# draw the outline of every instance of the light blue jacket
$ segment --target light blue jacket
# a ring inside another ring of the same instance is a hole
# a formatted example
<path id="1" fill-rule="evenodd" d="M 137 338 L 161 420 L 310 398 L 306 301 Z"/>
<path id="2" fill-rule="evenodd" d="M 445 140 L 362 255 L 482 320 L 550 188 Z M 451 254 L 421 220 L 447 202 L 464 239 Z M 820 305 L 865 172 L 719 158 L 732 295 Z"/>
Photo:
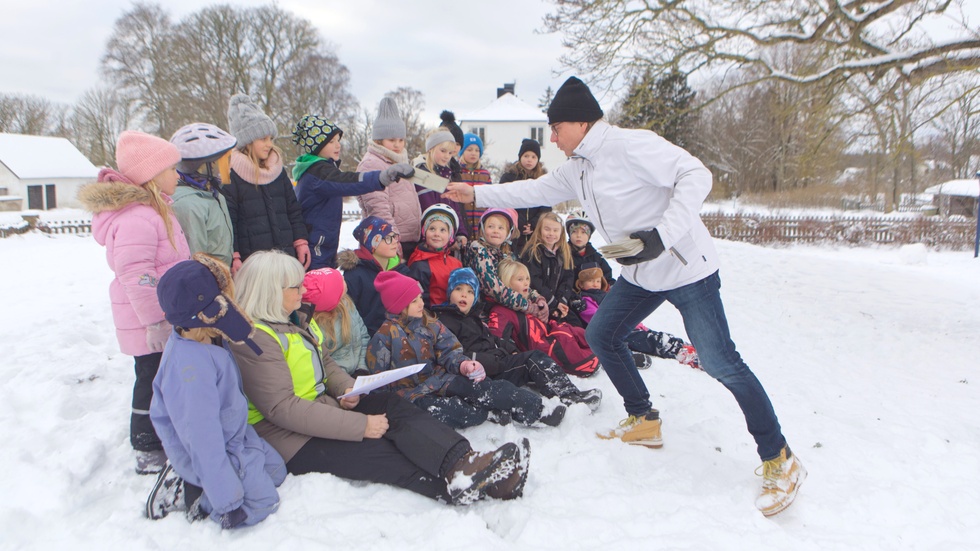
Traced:
<path id="1" fill-rule="evenodd" d="M 176 471 L 185 481 L 203 488 L 202 510 L 220 523 L 221 516 L 240 507 L 248 514 L 244 525 L 256 524 L 277 510 L 279 503 L 277 488 L 285 478 L 286 468 L 281 456 L 247 424 L 248 403 L 243 393 L 240 373 L 231 354 L 224 348 L 183 338 L 174 331 L 168 341 L 153 386 L 150 417 L 170 462 Z"/>
<path id="2" fill-rule="evenodd" d="M 356 371 L 362 371 L 365 375 L 368 371 L 365 360 L 366 353 L 371 336 L 358 312 L 351 301 L 348 309 L 351 320 L 351 338 L 349 342 L 342 342 L 336 350 L 329 351 L 335 344 L 329 336 L 324 335 L 323 351 L 348 373 L 353 376 Z M 337 339 L 342 335 L 341 320 L 339 315 L 334 319 L 333 334 Z"/>

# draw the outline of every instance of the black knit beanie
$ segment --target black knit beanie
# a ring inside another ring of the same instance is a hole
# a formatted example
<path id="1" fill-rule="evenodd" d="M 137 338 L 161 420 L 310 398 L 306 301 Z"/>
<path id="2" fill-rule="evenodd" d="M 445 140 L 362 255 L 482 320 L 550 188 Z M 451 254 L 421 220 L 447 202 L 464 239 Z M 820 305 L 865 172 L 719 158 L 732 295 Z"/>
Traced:
<path id="1" fill-rule="evenodd" d="M 518 159 L 522 157 L 524 153 L 530 151 L 536 154 L 536 155 L 540 161 L 541 156 L 541 152 L 540 145 L 536 140 L 526 138 L 523 139 L 519 150 Z"/>
<path id="2" fill-rule="evenodd" d="M 568 78 L 555 94 L 547 112 L 549 125 L 564 122 L 593 122 L 603 118 L 603 112 L 594 96 L 586 85 L 579 79 L 573 76 Z"/>
<path id="3" fill-rule="evenodd" d="M 444 110 L 440 115 L 440 119 L 443 121 L 441 125 L 450 131 L 454 138 L 455 142 L 461 146 L 464 142 L 464 138 L 462 130 L 455 121 L 455 117 L 454 113 L 447 110 Z"/>

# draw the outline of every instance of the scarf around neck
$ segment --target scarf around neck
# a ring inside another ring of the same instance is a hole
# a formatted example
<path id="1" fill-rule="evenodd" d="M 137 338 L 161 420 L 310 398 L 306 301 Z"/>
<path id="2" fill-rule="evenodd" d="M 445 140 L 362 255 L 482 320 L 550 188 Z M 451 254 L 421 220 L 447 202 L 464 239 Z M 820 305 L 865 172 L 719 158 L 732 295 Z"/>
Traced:
<path id="1" fill-rule="evenodd" d="M 258 173 L 250 157 L 235 149 L 232 153 L 230 161 L 231 168 L 239 177 L 248 182 L 257 185 L 265 185 L 270 183 L 277 179 L 283 170 L 282 160 L 276 151 L 272 150 L 267 161 L 267 168 L 258 168 Z"/>

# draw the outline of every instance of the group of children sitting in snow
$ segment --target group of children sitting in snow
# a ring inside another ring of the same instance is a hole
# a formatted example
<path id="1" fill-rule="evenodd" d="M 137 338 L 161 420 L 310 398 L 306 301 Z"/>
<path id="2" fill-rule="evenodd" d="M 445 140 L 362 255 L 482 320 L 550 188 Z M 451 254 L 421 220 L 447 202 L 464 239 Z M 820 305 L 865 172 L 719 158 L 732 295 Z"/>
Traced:
<path id="1" fill-rule="evenodd" d="M 147 502 L 147 516 L 160 519 L 181 502 L 193 518 L 208 516 L 226 528 L 256 524 L 278 508 L 278 493 L 289 463 L 254 431 L 256 408 L 243 392 L 242 376 L 228 347 L 248 345 L 257 355 L 262 353 L 251 339 L 258 327 L 236 304 L 233 277 L 253 253 L 277 249 L 308 270 L 300 285 L 284 285 L 281 293 L 298 292 L 313 314 L 304 350 L 281 348 L 286 362 L 310 362 L 310 396 L 299 396 L 300 381 L 292 381 L 297 398 L 315 400 L 326 394 L 328 358 L 350 376 L 367 375 L 421 363 L 422 370 L 383 389 L 402 397 L 454 430 L 486 423 L 558 426 L 570 405 L 600 406 L 600 390 L 579 390 L 568 376 L 590 377 L 601 367 L 586 343 L 584 330 L 613 281 L 610 267 L 589 242 L 595 226 L 581 215 L 564 221 L 549 210 L 482 209 L 448 202 L 407 180 L 413 171 L 404 152 L 404 126 L 391 102 L 382 102 L 371 145 L 356 173 L 339 170 L 341 129 L 321 117 L 309 114 L 296 126 L 295 142 L 306 151 L 293 167 L 295 194 L 285 176 L 272 122 L 244 97 L 234 97 L 229 110 L 233 137 L 210 125 L 187 125 L 168 142 L 138 133 L 126 133 L 120 145 L 119 172 L 111 171 L 81 194 L 104 228 L 107 257 L 121 287 L 134 286 L 123 263 L 156 266 L 149 276 L 163 320 L 155 319 L 149 294 L 132 304 L 147 344 L 123 349 L 136 357 L 137 372 L 158 362 L 148 413 L 168 459 Z M 473 486 L 453 494 L 452 503 L 469 503 L 486 495 L 511 500 L 522 492 L 528 456 L 526 443 L 489 454 L 480 468 L 453 463 Z M 425 159 L 417 168 L 476 185 L 490 184 L 489 173 L 478 165 L 483 145 L 475 135 L 458 136 L 442 126 L 427 137 Z M 651 355 L 698 367 L 696 351 L 684 340 L 639 326 L 628 341 L 640 368 L 649 367 Z M 123 258 L 121 237 L 138 222 L 123 224 L 118 214 L 148 203 L 156 234 L 144 236 L 151 258 Z M 359 248 L 338 252 L 342 196 L 358 195 L 365 217 L 353 232 Z M 532 179 L 542 173 L 539 144 L 525 139 L 510 179 Z M 211 166 L 231 150 L 228 186 L 219 184 Z M 185 187 L 200 206 L 169 207 Z M 354 409 L 359 400 L 330 395 L 340 409 Z M 133 428 L 133 442 L 156 435 Z M 525 241 L 520 257 L 510 247 Z M 282 304 L 291 317 L 299 308 Z M 161 262 L 159 246 L 169 255 Z"/>

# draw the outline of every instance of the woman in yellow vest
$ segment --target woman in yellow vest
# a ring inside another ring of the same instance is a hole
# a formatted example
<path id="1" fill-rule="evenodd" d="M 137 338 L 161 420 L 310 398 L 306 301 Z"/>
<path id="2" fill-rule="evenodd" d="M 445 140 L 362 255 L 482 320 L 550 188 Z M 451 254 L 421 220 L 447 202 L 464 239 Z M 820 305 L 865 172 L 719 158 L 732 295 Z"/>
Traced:
<path id="1" fill-rule="evenodd" d="M 337 398 L 353 389 L 353 380 L 339 365 L 319 352 L 323 334 L 312 320 L 313 306 L 302 303 L 304 268 L 294 257 L 278 251 L 262 251 L 249 256 L 235 276 L 236 302 L 256 322 L 253 340 L 262 351 L 260 355 L 248 346 L 229 345 L 241 371 L 245 393 L 249 401 L 249 424 L 282 455 L 289 473 L 296 475 L 314 472 L 330 473 L 343 478 L 390 484 L 457 505 L 466 505 L 487 496 L 500 499 L 513 499 L 521 495 L 526 477 L 528 448 L 526 439 L 520 444 L 508 443 L 492 452 L 476 453 L 464 437 L 394 393 L 379 392 L 347 398 Z"/>

